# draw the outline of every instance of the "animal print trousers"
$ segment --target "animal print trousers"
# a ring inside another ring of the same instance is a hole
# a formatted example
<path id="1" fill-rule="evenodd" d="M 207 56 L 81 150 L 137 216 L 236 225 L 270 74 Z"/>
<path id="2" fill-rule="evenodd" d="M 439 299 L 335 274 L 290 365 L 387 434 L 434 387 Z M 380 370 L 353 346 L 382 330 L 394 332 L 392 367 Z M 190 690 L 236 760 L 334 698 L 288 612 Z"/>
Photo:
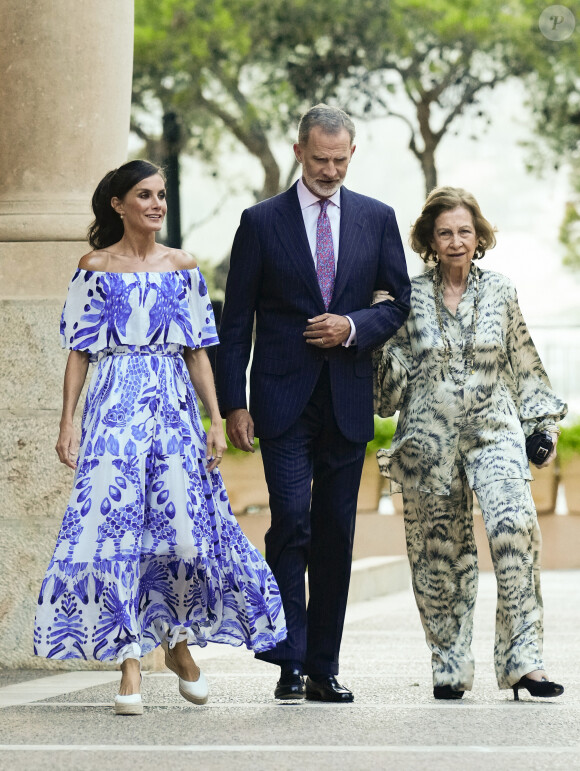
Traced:
<path id="1" fill-rule="evenodd" d="M 405 530 L 414 592 L 428 646 L 432 653 L 433 682 L 435 686 L 449 685 L 456 690 L 471 690 L 474 674 L 474 663 L 471 646 L 478 577 L 477 555 L 473 529 L 473 495 L 462 468 L 458 463 L 448 497 L 409 489 L 403 491 Z M 541 537 L 528 481 L 521 479 L 505 479 L 481 486 L 475 491 L 481 508 L 497 582 L 497 601 L 494 658 L 496 676 L 500 689 L 508 689 L 525 674 L 544 667 L 542 659 L 543 611 L 539 577 Z"/>

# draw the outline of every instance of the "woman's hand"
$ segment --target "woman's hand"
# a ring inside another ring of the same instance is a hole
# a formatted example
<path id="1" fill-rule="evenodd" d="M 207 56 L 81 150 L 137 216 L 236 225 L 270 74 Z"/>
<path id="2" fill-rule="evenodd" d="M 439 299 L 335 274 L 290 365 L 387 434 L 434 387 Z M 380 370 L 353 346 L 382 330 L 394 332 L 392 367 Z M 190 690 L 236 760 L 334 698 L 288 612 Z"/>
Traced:
<path id="1" fill-rule="evenodd" d="M 61 463 L 74 470 L 77 468 L 77 460 L 80 444 L 79 436 L 73 424 L 73 419 L 75 411 L 86 376 L 89 363 L 89 355 L 85 352 L 73 350 L 69 354 L 64 378 L 63 395 L 63 408 L 60 423 L 60 431 L 57 443 L 55 448 Z"/>
<path id="2" fill-rule="evenodd" d="M 554 432 L 550 432 L 553 442 L 552 448 L 549 454 L 546 459 L 541 465 L 536 466 L 539 470 L 546 467 L 556 458 L 557 452 L 558 434 Z"/>
<path id="3" fill-rule="evenodd" d="M 205 349 L 201 348 L 195 349 L 185 348 L 183 356 L 195 391 L 201 400 L 211 420 L 211 425 L 207 433 L 207 446 L 206 450 L 207 470 L 212 471 L 218 466 L 227 447 L 223 426 L 215 390 L 212 369 Z"/>
<path id="4" fill-rule="evenodd" d="M 67 423 L 61 426 L 57 443 L 55 448 L 59 458 L 60 462 L 72 469 L 76 471 L 77 465 L 77 461 L 80 444 L 78 433 L 72 424 Z"/>
<path id="5" fill-rule="evenodd" d="M 227 447 L 222 420 L 220 419 L 212 422 L 207 434 L 207 446 L 206 459 L 208 463 L 207 468 L 208 471 L 213 471 L 219 464 Z"/>

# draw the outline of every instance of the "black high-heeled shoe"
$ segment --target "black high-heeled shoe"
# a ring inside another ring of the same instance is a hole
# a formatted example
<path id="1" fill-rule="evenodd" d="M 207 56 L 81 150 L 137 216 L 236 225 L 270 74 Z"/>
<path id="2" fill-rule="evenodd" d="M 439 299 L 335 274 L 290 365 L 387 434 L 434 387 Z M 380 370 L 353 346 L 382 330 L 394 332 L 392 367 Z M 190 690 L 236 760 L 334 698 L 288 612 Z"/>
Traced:
<path id="1" fill-rule="evenodd" d="M 515 701 L 519 700 L 519 689 L 523 688 L 527 690 L 531 696 L 547 698 L 560 696 L 564 691 L 564 687 L 561 685 L 543 678 L 539 681 L 523 676 L 518 682 L 512 686 Z"/>
<path id="2" fill-rule="evenodd" d="M 435 699 L 445 699 L 449 700 L 452 699 L 454 700 L 461 699 L 464 693 L 464 690 L 455 690 L 449 685 L 442 686 L 434 686 L 433 691 L 433 695 Z"/>

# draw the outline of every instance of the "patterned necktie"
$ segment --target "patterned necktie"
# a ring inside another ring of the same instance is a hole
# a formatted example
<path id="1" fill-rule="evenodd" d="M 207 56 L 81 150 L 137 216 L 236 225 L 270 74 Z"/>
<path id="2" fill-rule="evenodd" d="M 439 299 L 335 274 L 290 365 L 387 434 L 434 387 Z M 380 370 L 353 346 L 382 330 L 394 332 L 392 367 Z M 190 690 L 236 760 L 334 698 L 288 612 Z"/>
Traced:
<path id="1" fill-rule="evenodd" d="M 332 235 L 330 223 L 327 213 L 327 209 L 329 204 L 329 200 L 319 201 L 321 209 L 317 222 L 316 239 L 316 256 L 317 274 L 318 280 L 326 310 L 328 309 L 332 296 L 334 286 L 335 270 L 334 252 Z"/>

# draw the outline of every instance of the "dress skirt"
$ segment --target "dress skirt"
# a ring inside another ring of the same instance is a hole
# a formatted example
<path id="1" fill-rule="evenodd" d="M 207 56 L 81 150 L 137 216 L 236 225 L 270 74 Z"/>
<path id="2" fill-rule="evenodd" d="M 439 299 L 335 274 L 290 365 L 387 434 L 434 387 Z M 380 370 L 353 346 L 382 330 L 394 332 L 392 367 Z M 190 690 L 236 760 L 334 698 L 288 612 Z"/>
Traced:
<path id="1" fill-rule="evenodd" d="M 232 514 L 220 472 L 206 472 L 206 440 L 194 391 L 179 344 L 116 347 L 101 355 L 90 383 L 83 416 L 81 443 L 73 489 L 58 537 L 56 548 L 41 588 L 34 632 L 35 652 L 41 656 L 57 659 L 82 658 L 106 661 L 120 660 L 129 649 L 143 656 L 165 639 L 203 646 L 210 642 L 244 645 L 257 652 L 272 648 L 287 635 L 278 587 L 261 554 L 247 540 Z"/>

